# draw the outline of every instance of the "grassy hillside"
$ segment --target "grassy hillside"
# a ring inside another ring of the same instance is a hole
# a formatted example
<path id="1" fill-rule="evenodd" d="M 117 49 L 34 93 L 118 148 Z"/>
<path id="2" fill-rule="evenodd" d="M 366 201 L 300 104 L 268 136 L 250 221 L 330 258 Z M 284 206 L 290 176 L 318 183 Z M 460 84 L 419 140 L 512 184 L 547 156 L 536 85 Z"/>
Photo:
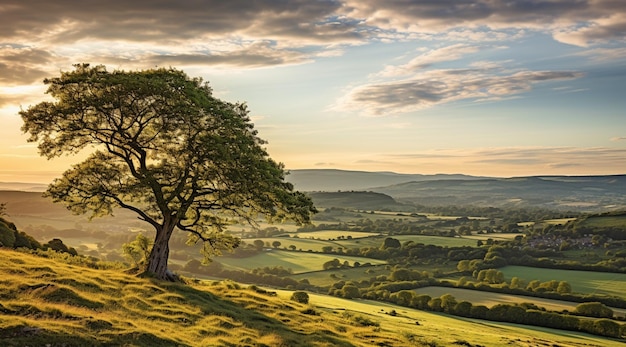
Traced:
<path id="1" fill-rule="evenodd" d="M 292 292 L 286 291 L 273 292 L 228 281 L 215 282 L 165 283 L 124 273 L 121 268 L 97 269 L 93 262 L 89 268 L 78 258 L 48 253 L 46 257 L 0 249 L 0 344 L 4 346 L 112 346 L 375 346 L 492 346 L 505 344 L 511 346 L 557 345 L 562 346 L 619 346 L 619 342 L 574 332 L 563 334 L 554 330 L 462 319 L 370 301 L 352 301 L 320 295 L 311 295 L 311 304 L 302 304 L 289 300 Z"/>
<path id="2" fill-rule="evenodd" d="M 436 205 L 463 205 L 509 207 L 529 206 L 563 210 L 594 211 L 619 210 L 626 206 L 626 176 L 621 175 L 613 176 L 589 176 L 567 177 L 563 176 L 545 177 L 494 178 L 469 180 L 465 179 L 455 180 L 423 181 L 410 182 L 370 189 L 371 190 L 389 195 L 398 201 L 412 202 L 427 206 Z"/>
<path id="3" fill-rule="evenodd" d="M 387 195 L 373 192 L 355 191 L 347 191 L 345 192 L 313 192 L 309 193 L 314 202 L 317 207 L 336 207 L 360 209 L 370 210 L 374 210 L 386 208 L 391 209 L 398 209 L 401 207 L 406 207 L 398 203 L 391 197 Z"/>
<path id="4" fill-rule="evenodd" d="M 160 282 L 125 274 L 120 269 L 100 270 L 7 250 L 0 250 L 0 338 L 3 346 L 86 345 L 175 346 L 369 346 L 373 340 L 380 345 L 400 345 L 407 342 L 403 337 L 382 330 L 373 335 L 373 328 L 353 321 L 320 312 L 311 307 L 271 295 L 263 290 L 244 288 L 232 282 L 181 284 Z"/>

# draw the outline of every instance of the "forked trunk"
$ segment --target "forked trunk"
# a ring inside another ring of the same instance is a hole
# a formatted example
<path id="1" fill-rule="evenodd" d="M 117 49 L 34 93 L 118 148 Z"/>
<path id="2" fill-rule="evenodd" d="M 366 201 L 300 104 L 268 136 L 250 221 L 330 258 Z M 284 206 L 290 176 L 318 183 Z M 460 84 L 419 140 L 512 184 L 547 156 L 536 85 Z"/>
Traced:
<path id="1" fill-rule="evenodd" d="M 148 258 L 147 266 L 146 270 L 157 278 L 163 280 L 173 281 L 175 278 L 172 273 L 168 269 L 169 247 L 169 241 L 174 229 L 175 225 L 172 221 L 165 221 L 161 228 L 157 230 L 155 240 L 150 254 Z"/>

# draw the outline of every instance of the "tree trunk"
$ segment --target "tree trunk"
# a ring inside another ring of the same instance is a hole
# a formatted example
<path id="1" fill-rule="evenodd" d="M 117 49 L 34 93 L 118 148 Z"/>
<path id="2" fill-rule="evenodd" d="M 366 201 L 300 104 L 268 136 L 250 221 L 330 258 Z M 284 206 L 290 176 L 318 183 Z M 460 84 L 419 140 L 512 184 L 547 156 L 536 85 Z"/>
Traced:
<path id="1" fill-rule="evenodd" d="M 154 244 L 148 259 L 146 272 L 153 274 L 158 279 L 171 281 L 175 280 L 175 276 L 168 270 L 169 246 L 169 241 L 175 226 L 175 222 L 171 220 L 165 220 L 160 229 L 157 229 Z"/>

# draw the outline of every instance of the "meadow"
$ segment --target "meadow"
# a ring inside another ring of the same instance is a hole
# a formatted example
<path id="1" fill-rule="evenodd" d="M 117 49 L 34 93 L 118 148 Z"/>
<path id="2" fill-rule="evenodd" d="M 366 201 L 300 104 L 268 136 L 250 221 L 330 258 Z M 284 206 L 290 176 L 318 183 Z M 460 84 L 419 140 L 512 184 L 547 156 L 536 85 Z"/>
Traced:
<path id="1" fill-rule="evenodd" d="M 349 300 L 311 293 L 308 305 L 289 300 L 293 292 L 284 290 L 274 291 L 254 286 L 248 286 L 229 281 L 200 281 L 188 280 L 184 283 L 161 282 L 129 273 L 118 264 L 88 263 L 83 259 L 56 253 L 41 253 L 47 257 L 0 249 L 0 339 L 4 346 L 106 346 L 116 345 L 133 346 L 301 346 L 305 347 L 418 346 L 565 346 L 610 347 L 624 346 L 622 342 L 586 334 L 459 318 L 366 300 Z"/>
<path id="2" fill-rule="evenodd" d="M 517 277 L 527 282 L 534 280 L 538 280 L 542 282 L 546 282 L 551 280 L 564 281 L 568 282 L 572 286 L 572 292 L 588 294 L 617 296 L 626 299 L 626 274 L 600 272 L 582 271 L 551 269 L 536 268 L 520 266 L 507 266 L 499 269 L 504 275 L 506 281 L 510 281 L 512 277 Z"/>
<path id="3" fill-rule="evenodd" d="M 360 257 L 302 252 L 296 252 L 281 250 L 267 250 L 250 257 L 243 258 L 227 257 L 220 257 L 218 261 L 228 268 L 242 270 L 251 270 L 256 268 L 267 267 L 280 266 L 286 269 L 290 269 L 296 274 L 323 270 L 323 264 L 334 259 L 338 259 L 342 263 L 346 261 L 352 266 L 356 261 L 362 264 L 369 263 L 375 265 L 387 263 L 384 261 Z"/>
<path id="4" fill-rule="evenodd" d="M 618 346 L 623 346 L 622 342 L 597 337 L 582 333 L 550 329 L 456 317 L 439 313 L 427 312 L 376 301 L 364 300 L 349 300 L 317 294 L 310 294 L 310 304 L 331 310 L 338 315 L 362 315 L 371 320 L 380 324 L 381 329 L 390 329 L 406 337 L 413 343 L 408 346 L 511 346 L 515 347 L 546 346 L 603 346 L 607 347 Z M 290 292 L 278 291 L 280 296 L 286 297 Z"/>
<path id="5" fill-rule="evenodd" d="M 471 302 L 474 306 L 483 305 L 490 308 L 497 304 L 532 303 L 547 310 L 559 312 L 565 310 L 573 312 L 578 303 L 568 301 L 547 299 L 525 296 L 499 293 L 487 292 L 459 288 L 439 287 L 430 286 L 413 290 L 419 294 L 425 294 L 434 297 L 439 297 L 446 294 L 450 294 L 458 301 L 466 301 Z M 626 314 L 626 309 L 618 309 L 614 308 L 613 310 L 617 316 L 624 317 Z"/>

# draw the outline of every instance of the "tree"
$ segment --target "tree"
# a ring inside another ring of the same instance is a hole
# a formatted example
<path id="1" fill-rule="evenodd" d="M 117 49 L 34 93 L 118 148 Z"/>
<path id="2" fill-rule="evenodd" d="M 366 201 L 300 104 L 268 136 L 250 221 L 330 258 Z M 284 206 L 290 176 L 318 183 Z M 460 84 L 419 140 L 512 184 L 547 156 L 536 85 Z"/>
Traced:
<path id="1" fill-rule="evenodd" d="M 577 305 L 574 311 L 575 313 L 586 316 L 600 318 L 612 318 L 614 314 L 613 310 L 602 303 L 598 302 L 586 302 Z"/>
<path id="2" fill-rule="evenodd" d="M 281 246 L 281 242 L 276 240 L 277 241 L 273 241 L 272 243 L 272 247 L 275 248 L 279 248 Z"/>
<path id="3" fill-rule="evenodd" d="M 262 240 L 257 240 L 259 239 L 255 240 L 254 239 L 253 243 L 255 247 L 258 251 L 262 251 L 264 246 L 265 246 L 265 242 Z"/>
<path id="4" fill-rule="evenodd" d="M 400 248 L 401 246 L 400 240 L 389 237 L 386 237 L 384 241 L 382 247 L 381 245 L 381 249 L 394 248 Z"/>
<path id="5" fill-rule="evenodd" d="M 66 154 L 75 154 L 87 148 L 94 150 L 85 161 L 75 165 L 49 186 L 47 193 L 55 202 L 65 203 L 68 209 L 78 214 L 91 213 L 91 218 L 111 214 L 116 207 L 134 211 L 140 219 L 150 224 L 156 232 L 153 247 L 147 261 L 147 272 L 161 279 L 175 279 L 168 269 L 169 241 L 175 229 L 189 234 L 189 243 L 202 243 L 202 253 L 207 259 L 238 246 L 241 240 L 225 232 L 227 226 L 236 223 L 256 224 L 257 217 L 264 216 L 270 222 L 291 219 L 300 224 L 310 222 L 310 214 L 316 212 L 310 199 L 284 180 L 284 167 L 270 158 L 250 121 L 246 104 L 228 103 L 213 97 L 209 85 L 176 69 L 155 69 L 140 71 L 120 71 L 108 72 L 104 66 L 91 67 L 87 64 L 79 64 L 74 71 L 60 73 L 60 77 L 43 80 L 55 102 L 42 102 L 19 112 L 24 122 L 22 130 L 30 135 L 28 142 L 37 142 L 40 154 L 50 159 Z"/>

